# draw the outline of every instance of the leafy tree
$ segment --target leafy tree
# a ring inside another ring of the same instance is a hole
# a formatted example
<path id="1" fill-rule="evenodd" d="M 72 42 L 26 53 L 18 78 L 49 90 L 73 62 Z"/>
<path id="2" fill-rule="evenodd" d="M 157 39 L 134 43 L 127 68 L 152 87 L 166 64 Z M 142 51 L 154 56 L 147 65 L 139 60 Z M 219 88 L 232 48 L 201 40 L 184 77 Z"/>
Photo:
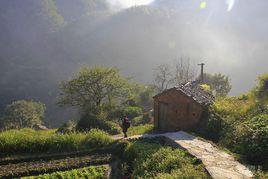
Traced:
<path id="1" fill-rule="evenodd" d="M 156 91 L 154 87 L 149 85 L 150 86 L 144 86 L 139 95 L 139 99 L 138 104 L 139 104 L 145 107 L 148 106 L 152 106 L 153 102 L 153 97 L 156 93 Z"/>
<path id="2" fill-rule="evenodd" d="M 220 73 L 216 74 L 211 74 L 205 73 L 204 76 L 204 83 L 210 86 L 213 94 L 217 97 L 222 97 L 227 96 L 230 91 L 232 87 L 230 83 L 230 81 L 229 77 L 224 75 Z"/>
<path id="3" fill-rule="evenodd" d="M 40 124 L 44 118 L 45 109 L 45 105 L 39 102 L 30 101 L 24 100 L 19 100 L 21 101 L 16 101 L 6 107 L 3 118 L 3 123 L 5 128 L 23 128 L 27 127 L 31 128 L 36 124 Z"/>
<path id="4" fill-rule="evenodd" d="M 135 102 L 135 106 L 136 105 L 144 107 L 151 107 L 153 102 L 153 96 L 155 95 L 156 91 L 155 86 L 151 85 L 144 85 L 142 84 L 134 83 L 131 88 L 131 94 L 130 98 Z"/>
<path id="5" fill-rule="evenodd" d="M 100 111 L 104 109 L 112 103 L 115 99 L 118 100 L 128 98 L 129 94 L 129 86 L 128 79 L 122 76 L 117 68 L 109 68 L 97 66 L 91 68 L 86 66 L 85 65 L 74 77 L 74 78 L 68 81 L 64 81 L 60 84 L 60 88 L 62 92 L 60 99 L 59 104 L 64 105 L 68 105 L 75 106 L 79 107 L 82 111 L 86 112 L 88 110 L 94 113 L 98 113 Z"/>

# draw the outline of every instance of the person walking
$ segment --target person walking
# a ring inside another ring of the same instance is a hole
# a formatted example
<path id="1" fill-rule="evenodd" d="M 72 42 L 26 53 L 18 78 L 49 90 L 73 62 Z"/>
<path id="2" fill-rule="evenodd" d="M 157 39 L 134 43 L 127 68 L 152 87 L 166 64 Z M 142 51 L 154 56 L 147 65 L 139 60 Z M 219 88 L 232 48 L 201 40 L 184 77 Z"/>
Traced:
<path id="1" fill-rule="evenodd" d="M 130 122 L 127 116 L 124 116 L 122 123 L 122 129 L 124 134 L 124 138 L 127 138 L 127 131 L 130 126 Z"/>

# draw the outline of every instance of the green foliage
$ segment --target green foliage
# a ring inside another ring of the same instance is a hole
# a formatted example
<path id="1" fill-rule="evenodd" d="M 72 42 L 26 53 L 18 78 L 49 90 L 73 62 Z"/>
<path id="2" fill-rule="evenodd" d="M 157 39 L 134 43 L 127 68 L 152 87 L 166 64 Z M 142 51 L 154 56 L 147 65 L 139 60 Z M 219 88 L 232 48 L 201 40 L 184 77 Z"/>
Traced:
<path id="1" fill-rule="evenodd" d="M 77 131 L 83 132 L 84 131 L 88 131 L 92 129 L 97 128 L 105 131 L 112 135 L 119 134 L 121 131 L 121 129 L 119 125 L 111 121 L 106 121 L 108 120 L 104 119 L 105 117 L 104 115 L 104 117 L 100 115 L 90 114 L 84 114 L 78 122 L 76 128 Z"/>
<path id="2" fill-rule="evenodd" d="M 16 129 L 28 127 L 31 128 L 36 124 L 40 124 L 42 121 L 44 117 L 45 107 L 45 105 L 39 102 L 20 100 L 21 101 L 16 101 L 6 107 L 2 121 L 4 125 L 4 128 L 10 129 L 11 128 L 16 128 Z"/>
<path id="3" fill-rule="evenodd" d="M 239 97 L 234 97 L 218 98 L 213 106 L 210 107 L 209 110 L 204 113 L 202 120 L 205 125 L 199 128 L 198 132 L 207 138 L 219 142 L 219 144 L 229 149 L 233 152 L 238 154 L 241 158 L 252 164 L 262 165 L 262 166 L 267 168 L 268 161 L 264 156 L 268 156 L 268 137 L 268 112 L 267 99 L 265 99 L 264 90 L 266 75 L 262 75 L 264 76 L 259 77 L 259 82 L 256 88 L 252 91 Z"/>
<path id="4" fill-rule="evenodd" d="M 124 108 L 123 107 L 122 113 L 130 118 L 132 118 L 142 115 L 142 108 L 135 106 L 128 106 Z"/>
<path id="5" fill-rule="evenodd" d="M 150 124 L 144 124 L 146 125 L 135 126 L 131 126 L 128 130 L 127 135 L 130 136 L 136 135 L 140 135 L 152 132 L 154 130 L 154 126 Z"/>
<path id="6" fill-rule="evenodd" d="M 209 85 L 205 84 L 202 84 L 200 85 L 203 90 L 209 93 L 212 93 L 211 87 Z"/>
<path id="7" fill-rule="evenodd" d="M 151 122 L 151 118 L 149 114 L 147 113 L 146 113 L 141 116 L 136 117 L 131 120 L 131 125 L 133 126 L 137 126 L 141 125 L 148 124 Z"/>
<path id="8" fill-rule="evenodd" d="M 230 81 L 229 77 L 224 75 L 220 73 L 216 74 L 204 74 L 204 83 L 210 86 L 213 93 L 216 97 L 220 97 L 227 96 L 230 91 L 232 87 L 230 83 Z"/>
<path id="9" fill-rule="evenodd" d="M 264 156 L 268 156 L 268 114 L 260 114 L 256 116 L 247 120 L 242 123 L 241 123 L 235 127 L 235 133 L 234 138 L 235 146 L 234 144 L 235 151 L 237 151 L 242 154 L 245 155 L 248 160 L 257 163 L 263 162 L 268 162 L 268 159 L 265 159 Z"/>
<path id="10" fill-rule="evenodd" d="M 257 179 L 267 179 L 268 177 L 268 172 L 266 171 L 267 172 L 258 171 L 254 174 L 254 178 Z"/>
<path id="11" fill-rule="evenodd" d="M 194 177 L 192 176 L 207 177 L 209 176 L 206 173 L 204 168 L 197 159 L 190 156 L 185 152 L 179 149 L 173 149 L 169 147 L 163 147 L 162 145 L 150 142 L 142 141 L 137 141 L 128 146 L 125 153 L 126 160 L 130 163 L 133 170 L 133 178 L 162 178 L 162 176 L 166 176 L 163 178 L 168 178 L 169 175 L 171 179 L 172 178 L 177 177 L 182 178 L 187 176 Z M 155 138 L 154 141 L 158 141 Z"/>
<path id="12" fill-rule="evenodd" d="M 92 129 L 86 137 L 85 140 L 86 146 L 90 147 L 94 147 L 93 146 L 98 148 L 107 146 L 113 142 L 112 138 L 110 137 L 108 133 L 105 132 L 98 129 Z"/>
<path id="13" fill-rule="evenodd" d="M 156 93 L 156 88 L 155 90 L 154 86 L 149 85 L 147 86 L 140 84 L 136 84 L 136 83 L 132 85 L 131 90 L 131 96 L 130 98 L 134 100 L 137 105 L 144 107 L 151 107 L 153 103 L 153 97 Z"/>
<path id="14" fill-rule="evenodd" d="M 105 178 L 107 177 L 108 169 L 109 169 L 108 166 L 92 166 L 88 167 L 82 168 L 68 171 L 56 172 L 49 174 L 45 174 L 37 176 L 23 177 L 21 178 L 24 179 L 45 179 L 64 178 L 89 178 L 94 179 L 101 178 Z"/>
<path id="15" fill-rule="evenodd" d="M 111 105 L 114 100 L 118 100 L 123 98 L 127 99 L 129 92 L 129 87 L 128 80 L 121 75 L 118 69 L 114 68 L 99 67 L 97 66 L 92 68 L 85 66 L 69 81 L 64 81 L 60 84 L 60 88 L 62 92 L 61 98 L 60 99 L 59 104 L 64 105 L 78 106 L 81 110 L 85 112 L 89 111 L 96 114 Z"/>
<path id="16" fill-rule="evenodd" d="M 81 150 L 88 149 L 95 149 L 101 146 L 108 146 L 111 144 L 112 140 L 109 135 L 99 130 L 92 130 L 87 133 L 56 134 L 54 130 L 44 131 L 35 131 L 31 129 L 23 129 L 19 130 L 11 130 L 0 133 L 0 154 L 20 153 L 24 153 L 47 152 L 65 152 Z"/>
<path id="17" fill-rule="evenodd" d="M 223 130 L 223 122 L 224 122 L 218 115 L 213 107 L 210 107 L 204 110 L 202 115 L 201 120 L 198 125 L 194 131 L 195 132 L 208 139 L 216 142 L 219 141 L 221 134 L 221 133 Z"/>
<path id="18" fill-rule="evenodd" d="M 226 119 L 230 119 L 226 122 L 231 123 L 235 122 L 236 119 L 241 120 L 245 119 L 249 112 L 256 107 L 256 104 L 250 95 L 251 94 L 240 97 L 236 97 L 218 98 L 216 101 L 214 105 L 214 107 L 217 112 L 222 117 Z"/>
<path id="19" fill-rule="evenodd" d="M 266 102 L 267 105 L 268 101 L 267 103 L 268 99 L 268 74 L 263 74 L 258 77 L 258 80 L 257 85 L 253 91 L 254 94 L 256 98 L 259 102 L 264 103 Z"/>
<path id="20" fill-rule="evenodd" d="M 69 134 L 75 132 L 75 130 L 76 124 L 72 121 L 67 121 L 69 122 L 65 123 L 59 128 L 58 129 L 56 132 L 58 133 L 65 134 Z"/>

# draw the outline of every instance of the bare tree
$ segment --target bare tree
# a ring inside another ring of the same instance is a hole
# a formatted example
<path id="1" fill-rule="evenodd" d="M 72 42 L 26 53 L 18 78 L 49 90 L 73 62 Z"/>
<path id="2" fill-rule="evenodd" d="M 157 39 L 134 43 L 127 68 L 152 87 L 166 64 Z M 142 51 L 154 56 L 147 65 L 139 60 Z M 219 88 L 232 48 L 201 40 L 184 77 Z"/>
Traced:
<path id="1" fill-rule="evenodd" d="M 175 86 L 181 83 L 186 83 L 186 82 L 194 80 L 196 76 L 196 69 L 192 62 L 191 62 L 190 58 L 184 59 L 181 56 L 180 60 L 176 61 L 175 64 L 174 81 L 173 81 Z"/>
<path id="2" fill-rule="evenodd" d="M 173 64 L 172 68 L 169 64 L 162 64 L 158 66 L 154 69 L 154 79 L 153 83 L 156 88 L 157 88 L 158 92 L 161 92 L 167 89 L 172 86 L 175 86 L 179 84 L 194 80 L 196 76 L 196 69 L 190 59 L 185 59 L 181 58 L 181 59 L 176 61 L 174 66 Z"/>
<path id="3" fill-rule="evenodd" d="M 154 69 L 154 79 L 153 83 L 156 88 L 157 88 L 158 92 L 161 92 L 169 88 L 172 83 L 173 83 L 174 78 L 172 74 L 172 70 L 169 64 L 162 64 L 158 66 Z"/>

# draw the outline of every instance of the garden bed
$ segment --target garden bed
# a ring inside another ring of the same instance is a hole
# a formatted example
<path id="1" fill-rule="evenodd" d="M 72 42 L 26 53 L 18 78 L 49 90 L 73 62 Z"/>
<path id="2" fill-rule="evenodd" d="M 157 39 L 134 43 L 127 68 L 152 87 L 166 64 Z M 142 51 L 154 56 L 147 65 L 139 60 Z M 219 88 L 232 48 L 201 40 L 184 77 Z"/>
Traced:
<path id="1" fill-rule="evenodd" d="M 99 166 L 93 166 L 76 169 L 65 171 L 58 172 L 54 172 L 49 174 L 37 175 L 39 176 L 22 177 L 22 179 L 38 179 L 57 178 L 89 178 L 94 179 L 109 178 L 109 169 L 110 169 L 108 165 L 101 165 Z"/>
<path id="2" fill-rule="evenodd" d="M 0 158 L 0 168 L 1 166 L 1 165 L 14 164 L 24 162 L 32 162 L 41 160 L 43 161 L 47 161 L 52 160 L 61 159 L 69 157 L 80 157 L 88 155 L 105 154 L 110 154 L 111 152 L 109 148 L 101 148 L 97 150 L 96 149 L 92 150 L 88 150 L 73 152 L 54 153 L 54 154 L 49 153 L 39 154 L 27 154 L 29 153 L 24 154 L 14 155 L 7 157 Z"/>
<path id="3" fill-rule="evenodd" d="M 10 178 L 26 176 L 37 175 L 59 171 L 60 171 L 79 168 L 84 167 L 91 165 L 100 165 L 107 164 L 111 162 L 112 158 L 110 154 L 103 154 L 101 155 L 95 155 L 79 157 L 76 157 L 61 159 L 45 161 L 41 160 L 40 161 L 24 162 L 19 163 L 15 164 L 9 164 L 0 166 L 0 178 Z"/>

